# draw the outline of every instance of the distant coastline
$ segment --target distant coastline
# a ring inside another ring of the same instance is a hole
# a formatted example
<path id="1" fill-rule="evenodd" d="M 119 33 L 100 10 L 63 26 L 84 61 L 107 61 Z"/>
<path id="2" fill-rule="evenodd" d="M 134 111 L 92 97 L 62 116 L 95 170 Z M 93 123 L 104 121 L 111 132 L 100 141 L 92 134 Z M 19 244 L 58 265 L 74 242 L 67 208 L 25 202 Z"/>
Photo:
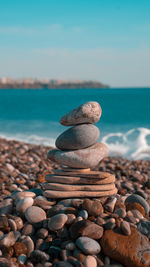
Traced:
<path id="1" fill-rule="evenodd" d="M 98 81 L 86 81 L 88 80 L 80 81 L 71 81 L 53 80 L 43 79 L 43 80 L 24 78 L 26 79 L 16 79 L 16 80 L 9 78 L 1 78 L 0 81 L 0 89 L 79 89 L 98 88 L 109 88 L 109 85 L 106 85 Z"/>

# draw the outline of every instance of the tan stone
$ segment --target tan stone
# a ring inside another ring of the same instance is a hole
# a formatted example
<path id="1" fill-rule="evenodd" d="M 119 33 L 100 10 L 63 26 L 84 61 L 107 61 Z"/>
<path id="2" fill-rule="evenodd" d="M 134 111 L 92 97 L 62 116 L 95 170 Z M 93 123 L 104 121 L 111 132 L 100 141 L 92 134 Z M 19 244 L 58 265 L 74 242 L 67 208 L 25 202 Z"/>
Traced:
<path id="1" fill-rule="evenodd" d="M 106 145 L 98 142 L 98 143 L 95 144 L 87 148 L 77 150 L 73 150 L 63 151 L 56 149 L 50 150 L 48 153 L 48 159 L 62 165 L 68 166 L 72 168 L 92 168 L 98 165 L 101 160 L 108 155 L 108 149 Z"/>
<path id="2" fill-rule="evenodd" d="M 89 172 L 83 173 L 82 174 L 76 171 L 72 172 L 74 171 L 70 172 L 68 171 L 69 172 L 65 172 L 59 169 L 55 169 L 57 170 L 54 170 L 54 173 L 58 175 L 72 176 L 77 177 L 89 178 L 90 177 L 91 179 L 96 178 L 102 179 L 107 178 L 111 176 L 113 176 L 113 175 L 107 172 L 93 171 L 90 170 Z"/>
<path id="3" fill-rule="evenodd" d="M 62 166 L 62 170 L 59 171 L 69 172 L 73 172 L 82 173 L 86 173 L 90 171 L 90 168 L 82 169 L 71 168 L 65 167 Z"/>
<path id="4" fill-rule="evenodd" d="M 65 185 L 67 184 L 51 183 L 46 183 L 42 185 L 43 189 L 49 190 L 50 188 L 50 190 L 67 191 L 104 191 L 113 190 L 115 188 L 115 184 L 111 183 L 113 184 L 96 185 L 73 185 L 69 184 Z"/>
<path id="5" fill-rule="evenodd" d="M 77 177 L 70 176 L 72 177 L 66 176 L 59 176 L 52 174 L 48 175 L 46 175 L 45 180 L 48 182 L 55 183 L 72 184 L 90 184 L 88 185 L 92 184 L 96 185 L 97 184 L 106 184 L 113 183 L 115 180 L 115 176 L 113 175 L 111 175 L 107 178 L 99 179 L 101 178 L 91 178 L 89 177 L 85 178 L 79 177 L 75 176 Z"/>
<path id="6" fill-rule="evenodd" d="M 113 195 L 117 193 L 117 189 L 115 187 L 115 189 L 107 191 L 95 191 L 97 192 L 91 191 L 63 191 L 47 190 L 44 192 L 44 196 L 50 198 L 66 198 L 71 197 L 69 198 L 76 197 L 97 197 L 108 196 Z"/>
<path id="7" fill-rule="evenodd" d="M 138 231 L 137 231 L 135 227 L 131 227 L 131 235 L 127 236 L 124 235 L 116 232 L 112 230 L 106 230 L 103 235 L 101 239 L 100 243 L 102 247 L 104 254 L 117 261 L 121 263 L 126 267 L 149 267 L 150 265 L 150 243 L 148 239 L 145 235 L 143 235 Z"/>
<path id="8" fill-rule="evenodd" d="M 85 103 L 74 109 L 68 113 L 63 116 L 60 120 L 60 123 L 63 125 L 68 126 L 85 123 L 91 123 L 93 124 L 97 122 L 100 118 L 102 111 L 100 106 L 98 102 L 92 101 Z"/>

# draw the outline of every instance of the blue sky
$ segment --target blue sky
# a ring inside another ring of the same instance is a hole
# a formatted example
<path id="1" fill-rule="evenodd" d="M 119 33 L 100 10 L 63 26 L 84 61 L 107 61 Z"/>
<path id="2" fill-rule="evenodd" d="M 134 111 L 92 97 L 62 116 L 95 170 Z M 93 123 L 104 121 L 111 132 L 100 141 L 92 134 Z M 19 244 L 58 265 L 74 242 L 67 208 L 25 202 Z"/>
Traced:
<path id="1" fill-rule="evenodd" d="M 0 0 L 0 77 L 5 76 L 10 76 L 15 78 L 26 77 L 54 78 L 63 79 L 80 79 L 99 80 L 112 86 L 150 86 L 150 0 L 35 0 Z"/>

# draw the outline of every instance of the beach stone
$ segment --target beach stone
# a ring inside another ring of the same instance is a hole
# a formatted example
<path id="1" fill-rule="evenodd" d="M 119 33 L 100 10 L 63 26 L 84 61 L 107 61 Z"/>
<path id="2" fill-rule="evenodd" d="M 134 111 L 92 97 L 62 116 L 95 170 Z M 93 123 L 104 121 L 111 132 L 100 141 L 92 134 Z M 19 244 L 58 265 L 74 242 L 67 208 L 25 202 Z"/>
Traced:
<path id="1" fill-rule="evenodd" d="M 65 248 L 68 250 L 73 251 L 76 247 L 74 242 L 71 242 L 67 243 L 67 244 Z"/>
<path id="2" fill-rule="evenodd" d="M 87 210 L 88 214 L 91 216 L 98 216 L 103 213 L 103 207 L 101 203 L 99 202 L 101 201 L 95 200 L 85 199 L 82 205 L 82 208 L 86 210 Z"/>
<path id="3" fill-rule="evenodd" d="M 75 239 L 81 235 L 82 236 L 86 236 L 93 239 L 100 239 L 103 233 L 103 228 L 100 226 L 88 220 L 81 220 L 79 221 L 78 221 L 71 225 L 70 230 L 69 228 L 70 235 L 72 239 Z"/>
<path id="4" fill-rule="evenodd" d="M 105 205 L 105 209 L 110 212 L 113 212 L 114 210 L 117 199 L 116 197 L 113 197 L 110 199 L 109 200 Z"/>
<path id="5" fill-rule="evenodd" d="M 27 249 L 27 255 L 29 258 L 31 253 L 34 249 L 34 243 L 32 239 L 28 236 L 24 236 L 23 240 L 20 242 L 26 245 Z"/>
<path id="6" fill-rule="evenodd" d="M 28 222 L 32 224 L 40 222 L 46 219 L 46 214 L 44 210 L 42 208 L 34 206 L 30 206 L 32 207 L 27 208 L 25 212 L 25 216 Z"/>
<path id="7" fill-rule="evenodd" d="M 79 249 L 81 249 L 82 252 L 87 255 L 96 255 L 100 252 L 101 248 L 98 242 L 88 237 L 80 237 L 76 240 L 76 244 Z"/>
<path id="8" fill-rule="evenodd" d="M 68 184 L 52 183 L 44 183 L 42 186 L 44 190 L 48 190 L 69 191 L 109 191 L 115 189 L 115 185 L 114 183 L 101 185 L 74 185 Z"/>
<path id="9" fill-rule="evenodd" d="M 123 234 L 128 235 L 132 234 L 131 233 L 130 225 L 127 221 L 123 221 L 120 223 L 120 227 L 123 233 Z"/>
<path id="10" fill-rule="evenodd" d="M 65 214 L 58 214 L 50 218 L 50 221 L 48 223 L 48 228 L 52 231 L 56 231 L 63 228 L 63 227 L 67 221 L 68 220 L 68 216 Z"/>
<path id="11" fill-rule="evenodd" d="M 137 207 L 141 207 L 139 205 L 135 206 L 133 205 L 137 203 L 139 204 L 144 208 L 145 212 L 145 214 L 148 214 L 149 212 L 149 206 L 147 202 L 144 198 L 139 195 L 135 194 L 134 194 L 130 195 L 130 196 L 126 198 L 125 203 L 127 207 L 128 211 L 130 209 L 136 209 L 140 211 L 143 215 L 144 217 L 144 214 L 142 213 L 140 208 Z"/>
<path id="12" fill-rule="evenodd" d="M 21 192 L 17 192 L 14 196 L 13 194 L 13 199 L 18 200 L 24 198 L 29 198 L 29 197 L 33 198 L 37 195 L 33 192 L 29 191 L 23 191 Z"/>
<path id="13" fill-rule="evenodd" d="M 94 145 L 99 137 L 100 133 L 98 128 L 96 126 L 89 124 L 82 124 L 70 128 L 57 137 L 55 144 L 58 149 L 63 150 L 73 150 L 86 148 L 91 146 Z"/>
<path id="14" fill-rule="evenodd" d="M 19 255 L 24 254 L 26 255 L 27 253 L 27 249 L 26 245 L 20 242 L 16 242 L 13 247 L 14 249 L 15 256 L 18 257 Z"/>
<path id="15" fill-rule="evenodd" d="M 17 240 L 20 236 L 20 233 L 17 231 L 10 231 L 9 233 L 4 235 L 4 236 L 1 237 L 0 242 L 0 246 L 3 246 L 8 248 L 14 245 Z"/>
<path id="16" fill-rule="evenodd" d="M 51 190 L 47 190 L 44 192 L 44 196 L 48 198 L 56 198 L 54 199 L 61 198 L 65 198 L 76 197 L 74 198 L 78 197 L 80 198 L 81 197 L 87 198 L 88 197 L 101 197 L 115 195 L 117 192 L 118 191 L 117 188 L 115 188 L 111 190 L 101 191 L 65 191 Z"/>
<path id="17" fill-rule="evenodd" d="M 85 210 L 83 209 L 78 212 L 78 216 L 80 216 L 84 219 L 86 220 L 88 217 L 88 212 Z"/>
<path id="18" fill-rule="evenodd" d="M 13 200 L 10 198 L 6 199 L 4 199 L 0 204 L 0 215 L 4 214 L 7 215 L 12 213 L 13 207 Z"/>
<path id="19" fill-rule="evenodd" d="M 85 267 L 97 267 L 97 262 L 96 258 L 90 255 L 86 256 L 86 257 L 83 262 L 84 266 Z"/>
<path id="20" fill-rule="evenodd" d="M 66 114 L 60 119 L 60 123 L 63 125 L 68 126 L 80 124 L 86 123 L 90 123 L 93 124 L 99 121 L 102 111 L 100 106 L 98 102 L 92 101 L 88 102 L 87 102 L 81 105 L 75 109 Z"/>
<path id="21" fill-rule="evenodd" d="M 33 205 L 34 201 L 33 198 L 29 197 L 27 197 L 22 199 L 21 199 L 17 202 L 16 209 L 18 212 L 24 214 L 27 208 Z"/>
<path id="22" fill-rule="evenodd" d="M 121 218 L 125 218 L 126 216 L 126 210 L 124 208 L 120 208 L 115 210 L 115 214 L 116 214 Z"/>
<path id="23" fill-rule="evenodd" d="M 106 230 L 100 241 L 101 246 L 104 254 L 108 256 L 112 259 L 119 262 L 119 263 L 123 264 L 123 266 L 129 267 L 133 266 L 134 267 L 146 267 L 150 266 L 150 243 L 147 237 L 143 235 L 133 227 L 131 227 L 131 235 L 128 236 L 120 234 L 113 230 Z"/>
<path id="24" fill-rule="evenodd" d="M 46 175 L 45 179 L 46 179 L 47 182 L 55 183 L 70 184 L 74 185 L 72 184 L 79 185 L 77 184 L 84 185 L 104 185 L 112 183 L 116 182 L 115 181 L 115 176 L 113 176 L 113 175 L 107 178 L 103 178 L 97 177 L 96 178 L 92 176 L 92 172 L 91 174 L 91 178 L 90 176 L 86 178 L 86 177 L 68 176 L 58 175 L 52 174 Z M 44 185 L 45 187 L 45 184 Z"/>
<path id="25" fill-rule="evenodd" d="M 96 166 L 102 159 L 108 155 L 108 149 L 105 144 L 99 143 L 97 143 L 87 148 L 71 151 L 61 151 L 57 149 L 51 150 L 48 153 L 48 159 L 49 159 L 61 165 L 64 165 L 75 168 L 92 168 Z"/>
<path id="26" fill-rule="evenodd" d="M 90 222 L 89 225 L 87 225 L 80 229 L 79 234 L 80 232 L 81 236 L 85 236 L 93 239 L 97 239 L 96 240 L 101 238 L 103 234 L 103 227 L 100 226 L 94 223 Z"/>
<path id="27" fill-rule="evenodd" d="M 25 223 L 23 228 L 22 231 L 22 235 L 29 236 L 27 235 L 32 236 L 34 234 L 35 230 L 33 225 L 28 223 Z"/>
<path id="28" fill-rule="evenodd" d="M 33 251 L 32 252 L 30 256 L 31 261 L 34 263 L 43 263 L 49 260 L 49 258 L 50 258 L 48 254 L 40 250 L 37 249 Z"/>
<path id="29" fill-rule="evenodd" d="M 20 254 L 17 259 L 18 263 L 22 265 L 23 264 L 27 261 L 27 256 L 23 254 Z"/>

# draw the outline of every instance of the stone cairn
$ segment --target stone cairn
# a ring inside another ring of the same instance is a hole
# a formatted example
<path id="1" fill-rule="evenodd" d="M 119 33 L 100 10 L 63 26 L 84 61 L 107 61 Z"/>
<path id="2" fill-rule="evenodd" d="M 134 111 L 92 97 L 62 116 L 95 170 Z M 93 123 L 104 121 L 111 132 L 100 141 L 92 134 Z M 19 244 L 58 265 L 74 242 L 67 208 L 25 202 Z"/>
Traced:
<path id="1" fill-rule="evenodd" d="M 115 176 L 107 172 L 93 171 L 90 169 L 96 167 L 101 160 L 108 155 L 108 150 L 105 144 L 97 142 L 100 134 L 99 129 L 93 125 L 99 121 L 102 111 L 100 105 L 96 102 L 87 102 L 65 115 L 60 119 L 60 123 L 65 126 L 73 126 L 58 136 L 55 143 L 57 148 L 48 152 L 48 158 L 61 166 L 61 169 L 54 170 L 54 174 L 45 175 L 46 183 L 43 184 L 44 194 L 46 197 L 50 198 L 91 197 L 97 197 L 108 196 L 116 194 L 117 190 L 115 186 Z"/>

